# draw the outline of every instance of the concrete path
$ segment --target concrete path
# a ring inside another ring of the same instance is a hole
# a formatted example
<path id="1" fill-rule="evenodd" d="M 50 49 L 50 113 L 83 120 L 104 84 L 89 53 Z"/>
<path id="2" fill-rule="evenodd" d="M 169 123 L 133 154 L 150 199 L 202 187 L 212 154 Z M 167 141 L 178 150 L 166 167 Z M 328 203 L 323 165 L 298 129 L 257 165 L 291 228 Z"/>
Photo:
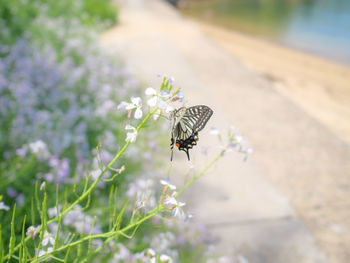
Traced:
<path id="1" fill-rule="evenodd" d="M 185 196 L 188 207 L 195 215 L 195 221 L 206 223 L 217 240 L 218 251 L 230 255 L 242 254 L 251 262 L 281 263 L 328 262 L 326 256 L 316 243 L 308 229 L 296 214 L 289 201 L 261 173 L 289 173 L 283 158 L 296 165 L 305 154 L 304 143 L 308 146 L 316 142 L 305 142 L 310 137 L 302 138 L 304 131 L 313 136 L 313 132 L 323 128 L 316 123 L 285 98 L 273 90 L 271 83 L 246 68 L 236 59 L 219 47 L 199 31 L 195 24 L 185 19 L 169 6 L 158 0 L 134 1 L 123 1 L 121 10 L 120 25 L 103 35 L 103 42 L 107 48 L 115 50 L 124 58 L 128 66 L 149 86 L 158 87 L 160 81 L 155 77 L 160 72 L 176 77 L 176 84 L 182 87 L 186 97 L 187 105 L 206 104 L 214 110 L 214 114 L 207 127 L 200 135 L 200 145 L 191 151 L 194 167 L 198 170 L 219 151 L 217 138 L 207 133 L 211 125 L 225 131 L 231 123 L 240 128 L 243 134 L 253 146 L 255 153 L 248 162 L 242 162 L 242 156 L 236 153 L 231 153 L 223 158 L 207 175 L 187 191 Z M 173 174 L 184 174 L 190 169 L 183 152 L 174 151 Z M 200 146 L 206 146 L 210 148 L 208 156 L 202 155 Z M 184 177 L 173 177 L 178 184 L 183 182 Z M 290 140 L 294 136 L 298 137 L 296 141 Z"/>

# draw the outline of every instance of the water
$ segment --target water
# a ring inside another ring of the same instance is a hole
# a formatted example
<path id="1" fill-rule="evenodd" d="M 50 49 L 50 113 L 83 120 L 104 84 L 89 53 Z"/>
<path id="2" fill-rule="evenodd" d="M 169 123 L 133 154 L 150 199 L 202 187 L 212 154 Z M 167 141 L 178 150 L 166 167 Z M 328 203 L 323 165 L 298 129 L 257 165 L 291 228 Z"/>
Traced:
<path id="1" fill-rule="evenodd" d="M 344 63 L 350 65 L 350 0 L 188 0 L 182 9 L 183 12 L 192 16 L 217 24 L 243 32 L 261 36 L 298 49 Z"/>

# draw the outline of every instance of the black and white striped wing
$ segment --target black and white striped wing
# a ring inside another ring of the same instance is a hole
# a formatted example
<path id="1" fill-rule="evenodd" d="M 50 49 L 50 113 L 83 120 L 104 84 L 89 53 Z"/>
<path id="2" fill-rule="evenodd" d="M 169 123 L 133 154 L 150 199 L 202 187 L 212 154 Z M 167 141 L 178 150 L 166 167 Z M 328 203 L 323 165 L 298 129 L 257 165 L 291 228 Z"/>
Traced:
<path id="1" fill-rule="evenodd" d="M 198 132 L 202 130 L 214 112 L 208 107 L 204 105 L 192 106 L 194 107 L 187 108 L 185 113 L 179 121 L 174 130 L 174 138 L 172 138 L 172 144 L 175 143 L 179 150 L 185 151 L 189 161 L 189 154 L 188 150 L 192 148 L 193 146 L 197 144 L 198 139 Z"/>
<path id="2" fill-rule="evenodd" d="M 199 105 L 191 107 L 190 107 L 186 109 L 186 114 L 182 117 L 181 121 L 185 123 L 186 127 L 191 127 L 191 128 L 194 132 L 198 132 L 202 130 L 203 129 L 210 118 L 212 116 L 213 112 L 210 108 L 204 105 Z"/>

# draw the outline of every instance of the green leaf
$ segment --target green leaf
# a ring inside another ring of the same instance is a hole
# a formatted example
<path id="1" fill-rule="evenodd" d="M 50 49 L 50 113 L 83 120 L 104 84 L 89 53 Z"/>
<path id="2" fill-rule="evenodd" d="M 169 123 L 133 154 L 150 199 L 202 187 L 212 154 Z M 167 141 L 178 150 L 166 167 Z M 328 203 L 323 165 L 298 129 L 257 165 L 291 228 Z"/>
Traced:
<path id="1" fill-rule="evenodd" d="M 72 247 L 68 247 L 65 257 L 64 262 L 66 263 L 68 259 L 70 251 L 70 248 Z"/>
<path id="2" fill-rule="evenodd" d="M 14 223 L 15 216 L 16 206 L 16 202 L 13 209 L 13 213 L 11 223 L 11 234 L 9 248 L 9 255 L 8 259 L 10 259 L 12 256 L 14 251 L 15 243 L 16 239 L 14 226 L 15 222 Z"/>
<path id="3" fill-rule="evenodd" d="M 32 198 L 31 201 L 31 222 L 34 227 L 35 224 L 35 215 L 34 202 L 34 198 Z"/>
<path id="4" fill-rule="evenodd" d="M 22 228 L 22 234 L 21 243 L 20 252 L 21 250 L 20 255 L 20 262 L 26 262 L 26 258 L 25 256 L 26 252 L 24 251 L 26 251 L 25 234 L 25 228 L 26 218 L 26 214 L 24 217 Z"/>

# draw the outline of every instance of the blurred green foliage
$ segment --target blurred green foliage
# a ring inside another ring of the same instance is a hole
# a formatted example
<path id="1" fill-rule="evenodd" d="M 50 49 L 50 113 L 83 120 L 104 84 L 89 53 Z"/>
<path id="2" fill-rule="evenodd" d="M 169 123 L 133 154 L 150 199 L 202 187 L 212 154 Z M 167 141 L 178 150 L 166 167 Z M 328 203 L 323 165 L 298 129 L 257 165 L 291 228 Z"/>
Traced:
<path id="1" fill-rule="evenodd" d="M 96 27 L 102 25 L 102 27 L 107 27 L 117 23 L 118 11 L 117 7 L 108 0 L 77 0 L 79 1 L 63 0 L 56 1 L 50 0 L 2 0 L 0 3 L 0 42 L 3 44 L 13 44 L 18 38 L 22 37 L 33 29 L 32 24 L 35 19 L 41 14 L 45 13 L 47 17 L 55 18 L 59 18 L 66 22 L 74 20 L 78 20 L 80 24 L 84 24 L 88 27 Z"/>

